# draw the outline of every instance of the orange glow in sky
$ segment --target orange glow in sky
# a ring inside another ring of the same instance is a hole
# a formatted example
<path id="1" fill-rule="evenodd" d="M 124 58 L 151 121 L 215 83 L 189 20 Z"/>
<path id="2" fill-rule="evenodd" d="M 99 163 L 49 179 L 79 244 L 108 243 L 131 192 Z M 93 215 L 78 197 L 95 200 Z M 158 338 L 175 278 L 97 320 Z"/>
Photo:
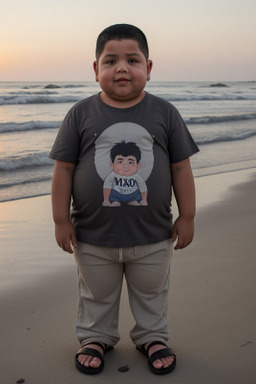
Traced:
<path id="1" fill-rule="evenodd" d="M 193 0 L 168 1 L 164 0 L 131 0 L 125 3 L 115 0 L 91 2 L 80 0 L 46 0 L 42 1 L 28 0 L 10 0 L 1 7 L 1 34 L 0 81 L 37 80 L 87 81 L 94 80 L 92 65 L 96 38 L 103 29 L 112 24 L 123 22 L 136 25 L 144 31 L 148 39 L 151 59 L 154 63 L 151 80 L 256 80 L 256 24 L 255 20 L 256 4 L 255 0 L 217 0 L 213 1 Z"/>

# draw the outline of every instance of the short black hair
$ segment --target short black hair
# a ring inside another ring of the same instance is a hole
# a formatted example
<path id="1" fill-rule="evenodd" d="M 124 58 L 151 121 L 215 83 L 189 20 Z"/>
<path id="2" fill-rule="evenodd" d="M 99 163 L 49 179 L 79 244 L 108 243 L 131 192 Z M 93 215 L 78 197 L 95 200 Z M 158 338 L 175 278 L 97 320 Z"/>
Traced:
<path id="1" fill-rule="evenodd" d="M 140 49 L 144 55 L 147 61 L 149 56 L 149 52 L 147 40 L 145 34 L 138 28 L 132 25 L 128 24 L 116 24 L 111 26 L 110 26 L 103 30 L 99 35 L 96 44 L 96 60 L 98 60 L 104 49 L 105 45 L 108 41 L 113 40 L 131 39 L 137 41 Z"/>
<path id="2" fill-rule="evenodd" d="M 127 142 L 124 140 L 120 142 L 115 144 L 112 148 L 111 150 L 110 157 L 113 164 L 116 157 L 116 156 L 120 155 L 126 157 L 130 156 L 134 156 L 136 159 L 137 163 L 139 163 L 141 159 L 141 151 L 140 149 L 135 142 Z"/>

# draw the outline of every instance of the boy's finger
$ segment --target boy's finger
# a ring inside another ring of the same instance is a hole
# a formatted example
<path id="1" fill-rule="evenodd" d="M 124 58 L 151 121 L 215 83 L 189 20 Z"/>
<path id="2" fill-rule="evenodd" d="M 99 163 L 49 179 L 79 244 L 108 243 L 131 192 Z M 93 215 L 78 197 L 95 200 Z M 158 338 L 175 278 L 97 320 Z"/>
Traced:
<path id="1" fill-rule="evenodd" d="M 71 242 L 73 247 L 77 248 L 77 241 L 75 236 L 74 238 L 72 238 Z"/>
<path id="2" fill-rule="evenodd" d="M 177 231 L 174 229 L 173 228 L 171 239 L 172 242 L 175 242 L 177 238 Z"/>
<path id="3" fill-rule="evenodd" d="M 179 239 L 174 249 L 177 250 L 177 249 L 181 249 L 185 248 L 190 244 L 192 240 L 190 239 L 186 239 L 186 238 L 184 239 Z"/>
<path id="4" fill-rule="evenodd" d="M 70 241 L 65 250 L 65 251 L 71 254 L 73 253 L 73 250 Z"/>
<path id="5" fill-rule="evenodd" d="M 76 248 L 77 246 L 77 241 L 75 233 L 73 232 L 71 235 L 71 242 L 72 246 Z"/>
<path id="6" fill-rule="evenodd" d="M 178 242 L 174 248 L 175 250 L 182 249 L 183 248 L 182 244 Z"/>
<path id="7" fill-rule="evenodd" d="M 69 253 L 73 253 L 73 250 L 71 246 L 70 242 L 64 242 L 62 243 L 58 243 L 58 244 L 62 250 Z"/>

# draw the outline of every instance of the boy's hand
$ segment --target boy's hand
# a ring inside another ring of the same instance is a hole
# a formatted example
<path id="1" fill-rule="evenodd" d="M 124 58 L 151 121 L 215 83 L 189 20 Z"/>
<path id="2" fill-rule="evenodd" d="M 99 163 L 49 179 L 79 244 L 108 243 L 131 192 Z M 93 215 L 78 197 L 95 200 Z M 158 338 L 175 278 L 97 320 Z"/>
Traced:
<path id="1" fill-rule="evenodd" d="M 172 235 L 171 240 L 173 243 L 178 239 L 176 246 L 173 248 L 176 250 L 181 249 L 186 247 L 192 242 L 194 234 L 194 221 L 195 220 L 186 218 L 178 217 L 174 224 L 172 232 Z"/>
<path id="2" fill-rule="evenodd" d="M 73 252 L 72 246 L 73 247 L 77 247 L 77 242 L 75 232 L 72 224 L 69 220 L 67 222 L 59 224 L 55 224 L 55 235 L 57 243 L 62 249 L 64 251 L 68 252 L 72 254 Z"/>

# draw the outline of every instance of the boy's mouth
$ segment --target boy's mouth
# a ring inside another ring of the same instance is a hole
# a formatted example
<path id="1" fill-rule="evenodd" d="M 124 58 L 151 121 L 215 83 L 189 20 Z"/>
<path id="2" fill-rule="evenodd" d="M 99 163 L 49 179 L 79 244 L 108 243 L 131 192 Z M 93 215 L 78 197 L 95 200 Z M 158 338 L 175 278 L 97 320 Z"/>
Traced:
<path id="1" fill-rule="evenodd" d="M 114 81 L 121 84 L 124 84 L 130 81 L 129 79 L 122 77 L 117 79 Z"/>

